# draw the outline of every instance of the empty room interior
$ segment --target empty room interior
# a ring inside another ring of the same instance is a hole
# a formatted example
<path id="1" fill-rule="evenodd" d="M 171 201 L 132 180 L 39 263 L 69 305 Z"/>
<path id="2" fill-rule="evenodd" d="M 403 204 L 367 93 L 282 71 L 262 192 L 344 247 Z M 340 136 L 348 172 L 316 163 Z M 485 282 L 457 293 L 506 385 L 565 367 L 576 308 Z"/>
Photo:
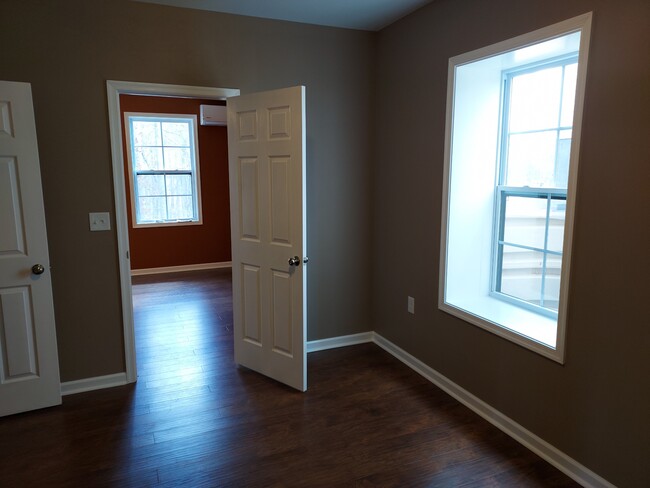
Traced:
<path id="1" fill-rule="evenodd" d="M 410 0 L 401 11 L 386 1 L 361 1 L 344 16 L 334 8 L 282 9 L 292 2 L 261 2 L 146 0 L 1 0 L 0 5 L 0 80 L 31 88 L 40 174 L 42 191 L 44 267 L 29 260 L 24 283 L 9 278 L 14 255 L 8 223 L 32 215 L 26 191 L 6 192 L 32 177 L 1 144 L 0 247 L 0 401 L 0 457 L 0 486 L 402 486 L 572 486 L 640 488 L 650 486 L 650 326 L 647 313 L 650 236 L 650 3 L 646 0 Z M 257 268 L 241 260 L 255 236 L 246 209 L 270 207 L 273 235 L 283 234 L 276 192 L 287 191 L 287 208 L 299 201 L 303 220 L 285 225 L 305 243 L 298 251 L 283 240 L 290 266 L 272 272 L 273 300 L 286 289 L 291 307 L 271 306 L 273 324 L 286 317 L 299 324 L 296 334 L 272 328 L 280 357 L 302 356 L 298 385 L 277 378 L 237 348 L 259 345 L 247 323 L 267 308 L 249 308 Z M 275 102 L 268 120 L 268 137 L 285 140 L 283 131 L 302 130 L 303 145 L 270 157 L 270 195 L 248 199 L 246 191 L 267 184 L 245 152 L 257 126 L 247 125 L 248 101 L 260 93 L 286 94 L 291 86 L 298 102 Z M 21 382 L 47 375 L 39 328 L 50 322 L 58 406 L 27 408 L 17 396 Z M 40 292 L 24 292 L 51 279 L 52 321 L 42 320 L 38 306 L 25 312 L 30 331 L 22 340 L 10 329 L 18 292 L 36 303 Z M 19 132 L 19 109 L 0 86 L 0 144 Z M 296 157 L 303 163 L 296 197 L 281 180 Z M 27 374 L 20 373 L 10 346 L 20 340 L 28 345 Z M 28 255 L 37 248 L 27 227 L 14 248 Z M 528 87 L 554 85 L 548 99 L 525 97 Z M 231 118 L 214 123 L 202 119 L 207 106 L 226 114 Z M 167 158 L 164 172 L 149 157 L 158 151 Z"/>

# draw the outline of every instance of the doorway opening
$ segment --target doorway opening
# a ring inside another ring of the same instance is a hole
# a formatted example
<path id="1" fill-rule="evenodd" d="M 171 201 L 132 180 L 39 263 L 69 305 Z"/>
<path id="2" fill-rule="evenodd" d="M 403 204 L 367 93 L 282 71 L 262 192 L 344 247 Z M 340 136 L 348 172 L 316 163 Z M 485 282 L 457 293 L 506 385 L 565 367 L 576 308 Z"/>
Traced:
<path id="1" fill-rule="evenodd" d="M 114 81 L 107 81 L 107 88 L 113 171 L 115 206 L 115 216 L 118 244 L 125 355 L 126 382 L 136 382 L 137 376 L 135 334 L 131 269 L 131 256 L 129 238 L 129 211 L 127 204 L 130 193 L 128 185 L 124 154 L 125 142 L 122 127 L 122 118 L 121 96 L 175 97 L 225 101 L 227 97 L 240 95 L 238 89 L 215 88 Z"/>

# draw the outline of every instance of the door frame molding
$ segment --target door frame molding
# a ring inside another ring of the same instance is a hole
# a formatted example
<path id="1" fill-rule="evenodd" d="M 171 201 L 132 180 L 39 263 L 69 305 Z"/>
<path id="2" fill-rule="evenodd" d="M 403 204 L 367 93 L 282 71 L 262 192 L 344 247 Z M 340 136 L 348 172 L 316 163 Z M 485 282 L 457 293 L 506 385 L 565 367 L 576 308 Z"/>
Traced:
<path id="1" fill-rule="evenodd" d="M 137 373 L 133 311 L 131 275 L 129 249 L 129 234 L 127 214 L 122 132 L 119 96 L 123 94 L 158 96 L 169 96 L 223 100 L 228 97 L 240 95 L 240 89 L 190 86 L 124 81 L 106 80 L 112 166 L 114 197 L 115 224 L 117 235 L 118 255 L 124 343 L 126 378 L 126 383 L 134 383 L 137 379 Z"/>

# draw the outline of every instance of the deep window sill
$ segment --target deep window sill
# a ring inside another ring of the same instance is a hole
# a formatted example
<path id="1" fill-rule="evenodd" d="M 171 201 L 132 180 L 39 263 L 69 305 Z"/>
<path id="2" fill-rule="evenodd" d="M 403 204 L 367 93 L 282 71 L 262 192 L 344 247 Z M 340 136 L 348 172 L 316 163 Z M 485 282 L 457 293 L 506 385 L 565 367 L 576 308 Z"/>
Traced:
<path id="1" fill-rule="evenodd" d="M 529 349 L 563 364 L 563 359 L 556 347 L 557 341 L 557 319 L 542 315 L 491 296 L 483 296 L 465 300 L 443 301 L 438 308 L 448 313 Z"/>

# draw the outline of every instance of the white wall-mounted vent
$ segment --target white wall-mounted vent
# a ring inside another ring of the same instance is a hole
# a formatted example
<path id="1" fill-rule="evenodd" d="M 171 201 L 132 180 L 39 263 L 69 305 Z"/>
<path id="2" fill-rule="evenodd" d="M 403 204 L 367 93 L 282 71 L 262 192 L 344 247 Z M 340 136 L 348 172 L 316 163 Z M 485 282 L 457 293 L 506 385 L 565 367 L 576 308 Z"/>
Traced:
<path id="1" fill-rule="evenodd" d="M 200 124 L 206 126 L 227 126 L 227 111 L 226 106 L 218 105 L 200 105 Z"/>

